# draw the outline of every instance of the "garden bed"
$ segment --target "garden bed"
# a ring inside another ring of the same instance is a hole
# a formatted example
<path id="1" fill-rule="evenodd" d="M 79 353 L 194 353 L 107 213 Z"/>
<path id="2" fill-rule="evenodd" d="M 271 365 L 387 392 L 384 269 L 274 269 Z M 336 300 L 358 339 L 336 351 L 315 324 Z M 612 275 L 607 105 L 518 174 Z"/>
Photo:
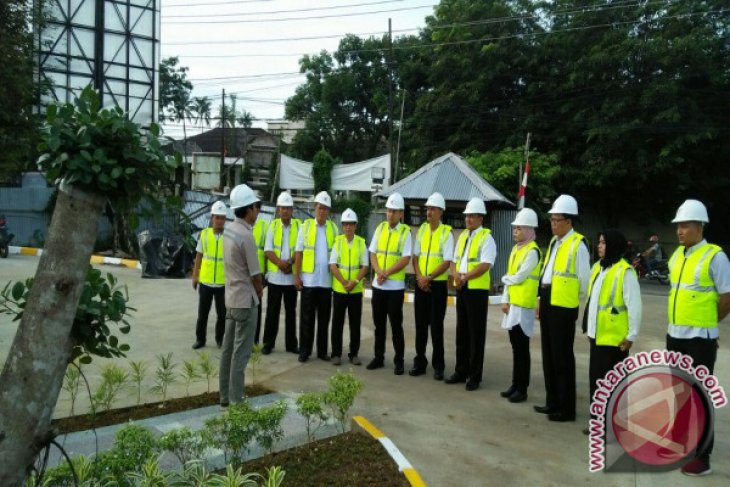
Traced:
<path id="1" fill-rule="evenodd" d="M 51 425 L 61 434 L 69 433 L 129 422 L 131 420 L 138 420 L 219 404 L 220 394 L 216 391 L 192 396 L 168 399 L 164 404 L 160 402 L 148 403 L 100 412 L 95 415 L 86 414 L 54 419 Z M 246 386 L 246 396 L 253 397 L 267 394 L 274 392 L 259 384 Z"/>

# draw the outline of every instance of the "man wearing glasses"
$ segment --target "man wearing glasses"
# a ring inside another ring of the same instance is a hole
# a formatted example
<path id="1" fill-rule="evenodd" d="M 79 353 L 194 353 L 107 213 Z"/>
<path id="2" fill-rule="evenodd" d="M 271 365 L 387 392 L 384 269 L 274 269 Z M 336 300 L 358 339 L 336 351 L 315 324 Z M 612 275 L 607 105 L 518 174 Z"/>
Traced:
<path id="1" fill-rule="evenodd" d="M 537 316 L 540 322 L 544 377 L 546 390 L 546 405 L 534 407 L 537 412 L 548 415 L 549 420 L 558 422 L 575 421 L 576 400 L 575 358 L 573 348 L 575 329 L 580 300 L 585 294 L 590 276 L 590 257 L 584 237 L 572 228 L 578 215 L 578 206 L 576 201 L 571 195 L 560 195 L 553 204 L 550 214 L 551 229 L 553 236 L 546 254 L 540 281 L 538 310 Z"/>

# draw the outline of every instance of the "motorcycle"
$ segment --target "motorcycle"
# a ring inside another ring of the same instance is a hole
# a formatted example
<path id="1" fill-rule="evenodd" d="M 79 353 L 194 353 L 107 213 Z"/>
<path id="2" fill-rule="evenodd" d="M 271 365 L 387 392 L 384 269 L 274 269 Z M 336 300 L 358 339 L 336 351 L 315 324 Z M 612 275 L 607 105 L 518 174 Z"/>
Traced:
<path id="1" fill-rule="evenodd" d="M 6 219 L 4 215 L 0 215 L 0 258 L 7 258 L 9 253 L 9 246 L 14 236 L 14 234 L 8 232 L 7 226 Z"/>
<path id="2" fill-rule="evenodd" d="M 669 272 L 667 262 L 668 261 L 663 259 L 656 262 L 653 269 L 649 270 L 641 253 L 637 253 L 632 261 L 632 265 L 636 271 L 639 278 L 642 279 L 655 280 L 664 285 L 669 284 Z"/>

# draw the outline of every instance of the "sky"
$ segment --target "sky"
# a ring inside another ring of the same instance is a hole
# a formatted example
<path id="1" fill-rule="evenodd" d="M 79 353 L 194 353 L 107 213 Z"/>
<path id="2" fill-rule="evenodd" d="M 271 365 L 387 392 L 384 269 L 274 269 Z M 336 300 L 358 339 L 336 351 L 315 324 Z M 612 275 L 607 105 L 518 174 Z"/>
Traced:
<path id="1" fill-rule="evenodd" d="M 161 0 L 161 57 L 179 56 L 181 65 L 189 68 L 188 77 L 194 85 L 193 96 L 213 96 L 213 112 L 217 114 L 222 89 L 237 94 L 237 107 L 251 112 L 256 120 L 254 126 L 265 126 L 265 119 L 281 119 L 284 115 L 284 102 L 305 79 L 299 72 L 299 61 L 303 54 L 316 54 L 323 50 L 335 51 L 341 38 L 350 33 L 366 37 L 370 35 L 380 36 L 388 30 L 388 17 L 392 20 L 393 36 L 414 34 L 425 25 L 425 17 L 431 14 L 439 0 L 174 0 Z M 182 128 L 174 124 L 167 124 L 165 133 L 172 136 L 182 135 Z"/>

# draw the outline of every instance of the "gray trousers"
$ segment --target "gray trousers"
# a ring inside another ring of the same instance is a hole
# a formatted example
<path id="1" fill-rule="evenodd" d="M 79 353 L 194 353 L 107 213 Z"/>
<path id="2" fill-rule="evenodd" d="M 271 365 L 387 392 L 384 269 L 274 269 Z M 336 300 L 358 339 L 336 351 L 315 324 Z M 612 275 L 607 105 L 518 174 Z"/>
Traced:
<path id="1" fill-rule="evenodd" d="M 226 314 L 226 324 L 222 347 L 219 378 L 220 403 L 236 403 L 242 401 L 244 395 L 245 379 L 245 370 L 252 351 L 258 312 L 258 306 L 250 308 L 228 308 Z"/>

